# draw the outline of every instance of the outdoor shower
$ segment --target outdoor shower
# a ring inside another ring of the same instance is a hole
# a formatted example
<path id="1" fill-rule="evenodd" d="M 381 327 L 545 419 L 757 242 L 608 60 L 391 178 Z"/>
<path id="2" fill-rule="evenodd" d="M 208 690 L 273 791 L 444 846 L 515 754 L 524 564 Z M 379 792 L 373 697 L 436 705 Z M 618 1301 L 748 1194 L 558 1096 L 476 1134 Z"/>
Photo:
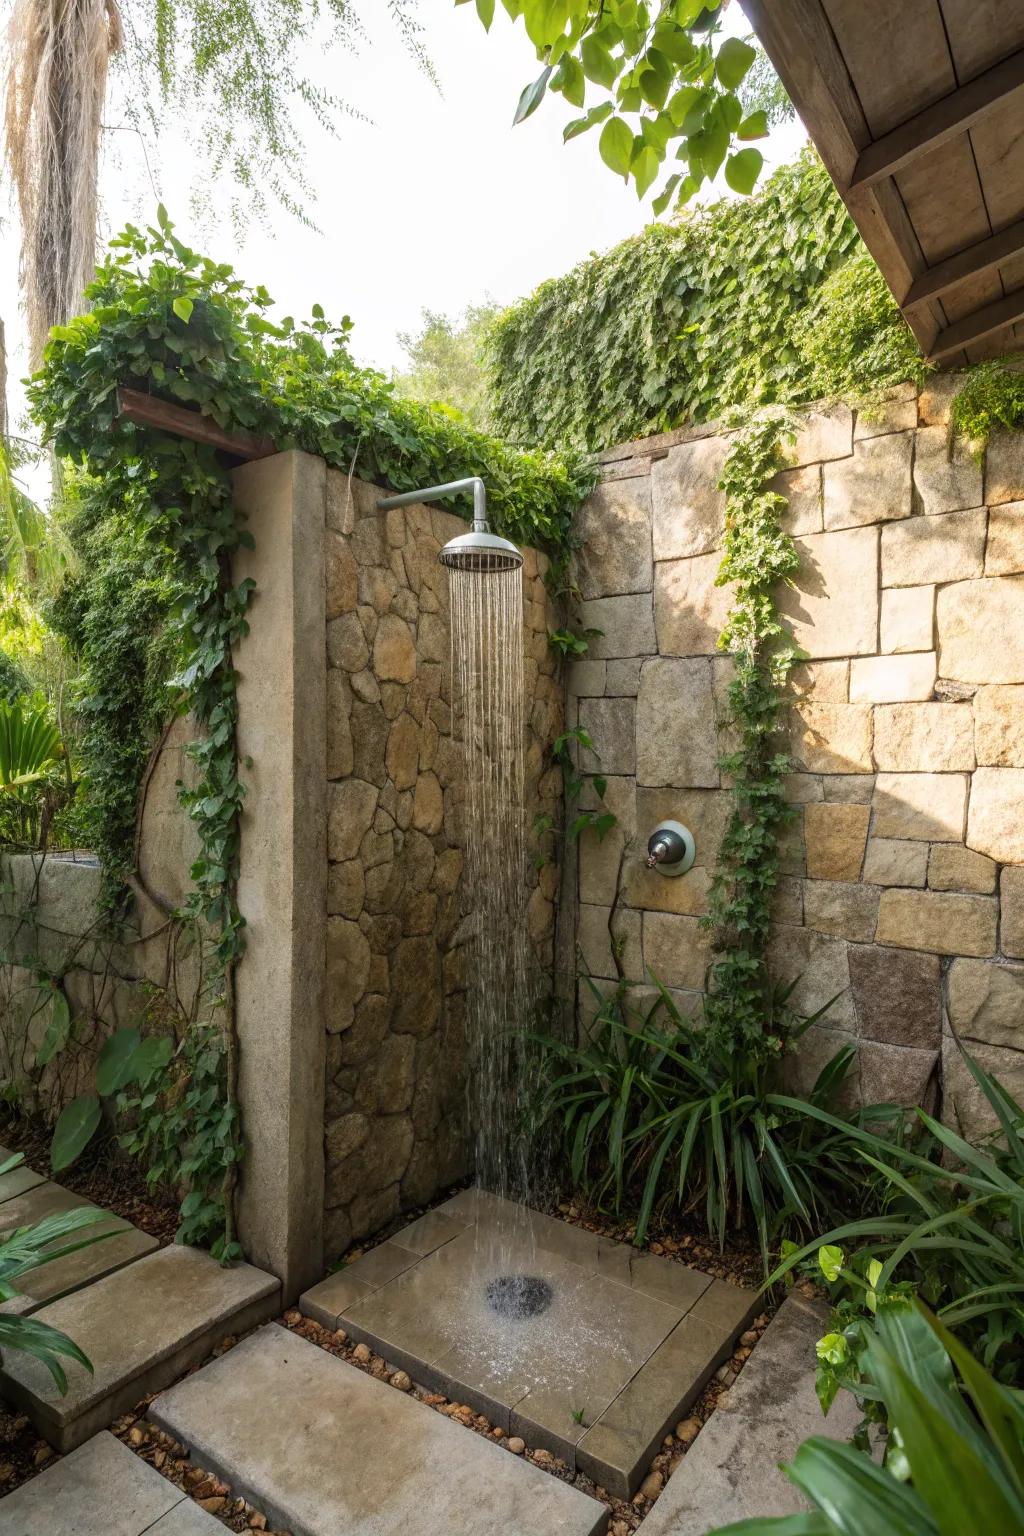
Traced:
<path id="1" fill-rule="evenodd" d="M 378 502 L 381 509 L 393 508 L 440 499 L 472 491 L 474 508 L 471 532 L 451 539 L 441 550 L 438 558 L 443 565 L 452 570 L 489 574 L 517 570 L 523 565 L 523 555 L 511 542 L 491 532 L 487 519 L 485 483 L 478 477 L 470 477 L 462 480 L 388 497 Z"/>

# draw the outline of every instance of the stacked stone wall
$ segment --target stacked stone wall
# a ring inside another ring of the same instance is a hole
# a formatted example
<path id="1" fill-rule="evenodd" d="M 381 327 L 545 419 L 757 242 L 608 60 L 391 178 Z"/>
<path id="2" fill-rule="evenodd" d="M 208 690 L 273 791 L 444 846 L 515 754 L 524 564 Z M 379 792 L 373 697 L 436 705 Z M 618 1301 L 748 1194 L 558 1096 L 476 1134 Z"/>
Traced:
<path id="1" fill-rule="evenodd" d="M 948 437 L 948 407 L 956 380 L 940 376 L 919 395 L 909 387 L 869 413 L 842 407 L 804 412 L 789 467 L 777 477 L 800 556 L 800 572 L 782 604 L 806 659 L 794 672 L 788 719 L 794 767 L 787 794 L 797 813 L 785 836 L 771 959 L 779 979 L 801 978 L 793 1000 L 807 1012 L 838 998 L 802 1045 L 796 1073 L 805 1087 L 836 1048 L 851 1039 L 859 1048 L 854 1085 L 862 1101 L 922 1102 L 942 1086 L 947 1111 L 977 1125 L 981 1107 L 953 1034 L 1016 1092 L 1024 1091 L 1024 621 L 1024 435 L 995 434 L 982 463 Z M 602 842 L 587 832 L 579 844 L 578 944 L 586 967 L 611 987 L 618 969 L 642 985 L 656 972 L 688 1015 L 698 1012 L 709 938 L 699 923 L 730 804 L 717 764 L 730 745 L 725 719 L 731 664 L 715 647 L 730 604 L 730 589 L 715 587 L 724 530 L 724 497 L 717 487 L 729 441 L 711 429 L 668 434 L 606 453 L 602 481 L 581 513 L 578 573 L 584 624 L 603 631 L 569 673 L 570 715 L 595 739 L 618 827 Z M 686 822 L 696 836 L 697 863 L 685 878 L 667 879 L 643 866 L 647 836 L 665 816 Z"/>
<path id="2" fill-rule="evenodd" d="M 465 1077 L 466 912 L 461 880 L 464 845 L 462 760 L 452 709 L 448 577 L 436 558 L 442 545 L 467 527 L 458 517 L 424 505 L 380 512 L 378 489 L 329 471 L 327 501 L 326 602 L 328 834 L 326 1168 L 325 1248 L 329 1257 L 468 1171 Z M 563 723 L 563 684 L 546 637 L 555 624 L 544 582 L 545 557 L 527 549 L 524 575 L 527 717 L 527 814 L 555 808 L 561 776 L 550 768 L 547 750 Z M 557 867 L 552 861 L 533 873 L 528 915 L 537 964 L 551 976 Z"/>

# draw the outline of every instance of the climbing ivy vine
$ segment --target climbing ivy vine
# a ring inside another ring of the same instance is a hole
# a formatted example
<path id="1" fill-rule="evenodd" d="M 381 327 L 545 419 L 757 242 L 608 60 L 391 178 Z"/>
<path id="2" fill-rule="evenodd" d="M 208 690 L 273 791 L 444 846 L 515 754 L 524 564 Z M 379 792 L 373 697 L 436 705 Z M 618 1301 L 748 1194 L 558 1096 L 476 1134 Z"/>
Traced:
<path id="1" fill-rule="evenodd" d="M 768 485 L 780 467 L 780 446 L 794 435 L 793 419 L 782 409 L 763 413 L 736 435 L 727 455 L 720 485 L 727 499 L 724 556 L 715 584 L 734 586 L 733 604 L 718 647 L 732 655 L 735 673 L 728 690 L 729 712 L 727 728 L 735 737 L 735 747 L 719 764 L 730 785 L 733 804 L 712 883 L 706 926 L 712 928 L 715 954 L 704 1004 L 709 1052 L 724 1038 L 759 1061 L 781 1052 L 785 1040 L 777 1033 L 765 1033 L 766 1001 L 765 953 L 779 866 L 779 834 L 791 813 L 785 799 L 785 777 L 792 763 L 781 739 L 785 684 L 799 653 L 777 606 L 779 589 L 793 580 L 799 561 L 795 545 L 780 523 L 787 499 Z"/>
<path id="2" fill-rule="evenodd" d="M 252 539 L 233 503 L 229 467 L 211 448 L 139 427 L 118 417 L 117 386 L 142 390 L 207 413 L 228 431 L 246 430 L 272 437 L 278 448 L 301 447 L 350 472 L 403 489 L 475 475 L 486 477 L 494 521 L 508 536 L 546 549 L 558 570 L 569 560 L 572 515 L 594 475 L 574 456 L 517 452 L 429 407 L 397 399 L 384 377 L 354 365 L 347 347 L 350 320 L 332 325 L 316 305 L 307 324 L 269 320 L 270 295 L 180 243 L 162 208 L 155 228 L 128 228 L 112 245 L 87 293 L 88 313 L 53 331 L 42 369 L 29 387 L 33 410 L 58 456 L 71 465 L 66 522 L 79 559 L 49 615 L 78 656 L 83 769 L 93 845 L 105 861 L 112 909 L 123 879 L 136 877 L 138 794 L 161 722 L 178 713 L 196 721 L 192 782 L 179 793 L 200 837 L 190 897 L 174 919 L 193 923 L 207 935 L 219 979 L 212 1008 L 188 1030 L 171 1059 L 139 1061 L 129 1031 L 111 1038 L 112 1067 L 103 1080 L 129 1118 L 127 1144 L 150 1161 L 151 1176 L 186 1186 L 181 1237 L 209 1243 L 222 1258 L 236 1255 L 231 1199 L 242 1146 L 235 1096 L 234 970 L 244 951 L 244 917 L 238 907 L 239 818 L 245 792 L 237 756 L 237 702 L 232 650 L 247 631 L 252 581 L 232 581 L 232 555 Z M 98 1106 L 78 1106 L 82 1124 L 98 1123 Z"/>

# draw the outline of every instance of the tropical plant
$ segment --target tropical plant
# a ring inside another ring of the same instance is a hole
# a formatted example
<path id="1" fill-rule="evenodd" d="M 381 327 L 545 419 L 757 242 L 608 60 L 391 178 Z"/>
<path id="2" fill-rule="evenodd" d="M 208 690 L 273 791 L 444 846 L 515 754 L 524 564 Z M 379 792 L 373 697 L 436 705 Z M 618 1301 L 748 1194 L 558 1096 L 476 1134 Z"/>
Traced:
<path id="1" fill-rule="evenodd" d="M 61 762 L 64 752 L 59 730 L 46 706 L 21 699 L 0 700 L 0 794 L 23 798 L 25 791 L 43 781 Z"/>
<path id="2" fill-rule="evenodd" d="M 878 1296 L 907 1281 L 936 1309 L 942 1322 L 963 1335 L 975 1352 L 1003 1379 L 1018 1380 L 1024 1370 L 1024 1108 L 965 1051 L 962 1056 L 992 1111 L 999 1129 L 977 1145 L 918 1108 L 921 1135 L 896 1143 L 873 1132 L 869 1114 L 849 1128 L 820 1103 L 805 1111 L 829 1130 L 845 1129 L 851 1173 L 878 1212 L 837 1224 L 812 1243 L 788 1252 L 770 1279 L 775 1282 L 811 1258 L 822 1244 L 853 1250 L 831 1279 L 834 1297 L 841 1302 L 862 1289 L 862 1279 L 872 1266 L 870 1290 Z"/>
<path id="3" fill-rule="evenodd" d="M 15 1282 L 23 1275 L 113 1235 L 113 1229 L 70 1244 L 60 1241 L 105 1218 L 106 1214 L 101 1208 L 89 1206 L 55 1214 L 35 1224 L 0 1234 L 0 1302 L 10 1301 L 19 1294 Z M 76 1361 L 91 1373 L 92 1365 L 80 1348 L 65 1334 L 41 1320 L 6 1311 L 0 1313 L 0 1351 L 14 1350 L 33 1356 L 45 1365 L 62 1396 L 67 1390 L 67 1378 L 61 1362 L 62 1357 Z M 24 1162 L 20 1153 L 0 1163 L 0 1178 Z"/>
<path id="4" fill-rule="evenodd" d="M 576 1046 L 548 1036 L 540 1038 L 547 1062 L 535 1113 L 538 1125 L 553 1124 L 560 1135 L 572 1184 L 586 1186 L 600 1206 L 637 1211 L 635 1241 L 642 1244 L 653 1215 L 675 1205 L 688 1212 L 702 1206 L 710 1232 L 724 1245 L 728 1228 L 755 1227 L 766 1263 L 771 1245 L 788 1232 L 816 1230 L 824 1213 L 848 1210 L 863 1188 L 850 1157 L 852 1124 L 835 1116 L 826 1130 L 809 1111 L 834 1107 L 855 1054 L 852 1046 L 840 1050 L 819 1075 L 807 1101 L 788 1098 L 773 1088 L 774 1065 L 761 1053 L 684 1022 L 670 994 L 659 983 L 653 1004 L 638 1008 L 626 983 L 607 998 L 588 980 L 598 1006 L 583 1043 Z M 773 987 L 764 983 L 765 1034 L 780 1040 L 779 1055 L 827 1010 L 800 1019 L 789 1005 L 793 985 Z M 878 1106 L 861 1112 L 861 1118 L 886 1118 L 899 1112 Z"/>
<path id="5" fill-rule="evenodd" d="M 759 52 L 748 40 L 721 36 L 720 25 L 728 0 L 546 0 L 502 0 L 512 19 L 522 19 L 543 67 L 538 77 L 523 90 L 514 119 L 518 124 L 536 111 L 548 89 L 561 93 L 572 106 L 584 108 L 589 85 L 597 88 L 601 100 L 563 130 L 566 142 L 600 125 L 599 151 L 607 167 L 628 181 L 632 179 L 641 199 L 655 183 L 669 155 L 687 167 L 670 174 L 652 204 L 658 214 L 674 199 L 681 206 L 724 167 L 726 183 L 736 192 L 749 194 L 760 172 L 764 156 L 748 144 L 768 134 L 768 113 L 761 108 L 745 113 L 740 90 Z M 488 29 L 493 19 L 496 0 L 476 0 L 477 14 Z"/>
<path id="6" fill-rule="evenodd" d="M 1017 1536 L 1024 1531 L 1024 1407 L 1018 1394 L 995 1382 L 964 1345 L 921 1305 L 903 1301 L 881 1306 L 873 1325 L 859 1325 L 853 1345 L 863 1366 L 860 1392 L 882 1402 L 889 1434 L 884 1466 L 877 1465 L 868 1450 L 817 1436 L 804 1442 L 784 1472 L 814 1507 L 812 1511 L 783 1517 L 746 1520 L 719 1529 L 715 1536 L 926 1536 Z"/>

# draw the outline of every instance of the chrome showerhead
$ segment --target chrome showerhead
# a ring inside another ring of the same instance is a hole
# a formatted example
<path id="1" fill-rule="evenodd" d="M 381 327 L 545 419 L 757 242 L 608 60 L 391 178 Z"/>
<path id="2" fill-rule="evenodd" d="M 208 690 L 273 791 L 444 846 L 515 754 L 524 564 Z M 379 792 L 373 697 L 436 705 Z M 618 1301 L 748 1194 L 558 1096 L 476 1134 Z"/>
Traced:
<path id="1" fill-rule="evenodd" d="M 475 522 L 472 531 L 454 538 L 443 547 L 438 556 L 440 563 L 452 570 L 485 574 L 515 570 L 523 565 L 523 556 L 516 546 L 509 541 L 492 533 L 485 523 L 479 527 Z"/>
<path id="2" fill-rule="evenodd" d="M 486 518 L 486 490 L 481 478 L 473 478 L 400 494 L 383 499 L 378 505 L 382 508 L 393 508 L 444 498 L 467 491 L 473 494 L 474 512 L 471 530 L 450 540 L 439 552 L 439 561 L 449 569 L 484 574 L 514 571 L 523 565 L 524 557 L 517 547 L 508 540 L 491 532 Z"/>

